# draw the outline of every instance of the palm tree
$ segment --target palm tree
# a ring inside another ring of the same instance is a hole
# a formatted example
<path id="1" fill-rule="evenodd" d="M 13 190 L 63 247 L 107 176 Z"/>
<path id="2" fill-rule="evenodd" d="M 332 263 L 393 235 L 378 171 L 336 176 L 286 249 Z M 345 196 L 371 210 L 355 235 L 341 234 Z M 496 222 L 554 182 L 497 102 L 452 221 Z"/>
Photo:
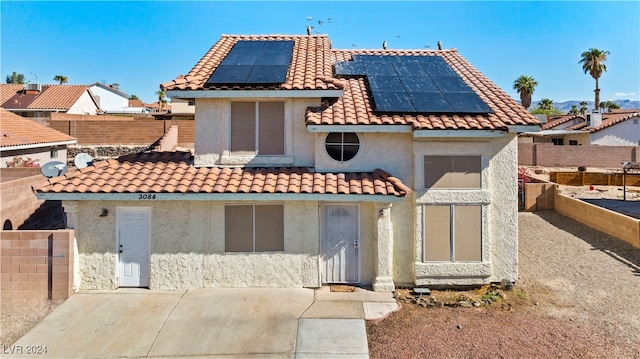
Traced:
<path id="1" fill-rule="evenodd" d="M 136 96 L 138 95 L 133 94 L 131 95 L 130 95 L 129 99 L 132 100 L 138 100 L 140 99 Z"/>
<path id="2" fill-rule="evenodd" d="M 618 104 L 612 101 L 604 101 L 602 102 L 601 102 L 599 107 L 605 109 L 607 109 L 609 113 L 610 112 L 614 109 L 619 109 L 620 107 Z"/>
<path id="3" fill-rule="evenodd" d="M 571 104 L 571 108 L 568 113 L 572 115 L 576 115 L 580 112 L 578 108 L 574 103 L 572 106 Z"/>
<path id="4" fill-rule="evenodd" d="M 159 90 L 154 93 L 158 96 L 159 110 L 159 112 L 162 112 L 162 109 L 165 103 L 166 105 L 167 101 L 166 98 L 166 94 L 163 90 Z"/>
<path id="5" fill-rule="evenodd" d="M 514 81 L 513 85 L 513 89 L 519 92 L 522 106 L 528 108 L 531 104 L 531 98 L 536 86 L 538 85 L 537 81 L 533 77 L 529 76 L 522 75 Z"/>
<path id="6" fill-rule="evenodd" d="M 587 111 L 587 102 L 585 101 L 581 101 L 580 103 L 580 107 L 579 112 L 583 114 Z"/>
<path id="7" fill-rule="evenodd" d="M 60 85 L 61 84 L 68 83 L 68 78 L 66 76 L 60 75 L 55 75 L 53 79 L 54 81 L 58 81 Z"/>
<path id="8" fill-rule="evenodd" d="M 547 98 L 542 98 L 538 104 L 538 108 L 549 111 L 554 109 L 553 101 L 551 99 Z"/>
<path id="9" fill-rule="evenodd" d="M 582 64 L 582 68 L 585 74 L 588 73 L 595 79 L 596 86 L 594 91 L 595 93 L 595 101 L 594 106 L 598 106 L 600 103 L 600 95 L 599 97 L 600 90 L 598 84 L 598 80 L 602 74 L 602 73 L 607 71 L 607 67 L 604 63 L 607 59 L 607 55 L 610 55 L 609 51 L 604 51 L 594 48 L 590 48 L 589 50 L 582 53 L 581 58 L 578 64 Z"/>

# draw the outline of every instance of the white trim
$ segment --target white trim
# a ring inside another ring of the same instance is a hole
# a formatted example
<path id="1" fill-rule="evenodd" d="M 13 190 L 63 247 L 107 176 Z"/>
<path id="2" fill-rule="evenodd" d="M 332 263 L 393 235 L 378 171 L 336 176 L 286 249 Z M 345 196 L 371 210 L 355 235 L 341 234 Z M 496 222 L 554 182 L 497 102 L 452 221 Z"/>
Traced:
<path id="1" fill-rule="evenodd" d="M 521 133 L 523 132 L 536 131 L 540 129 L 540 125 L 508 125 L 509 132 Z"/>
<path id="2" fill-rule="evenodd" d="M 91 200 L 138 201 L 142 203 L 150 204 L 156 201 L 172 201 L 176 200 L 187 201 L 292 201 L 330 201 L 353 202 L 401 202 L 405 200 L 405 197 L 398 197 L 391 195 L 367 195 L 345 194 L 323 194 L 269 193 L 52 193 L 36 192 L 36 198 L 43 200 Z M 140 199 L 141 195 L 150 195 L 156 197 L 149 199 Z"/>
<path id="3" fill-rule="evenodd" d="M 501 130 L 416 130 L 412 133 L 414 138 L 436 138 L 441 137 L 464 138 L 477 138 L 500 137 L 506 137 L 507 131 Z"/>
<path id="4" fill-rule="evenodd" d="M 381 125 L 307 125 L 307 132 L 318 132 L 322 133 L 327 132 L 360 132 L 383 133 L 411 133 L 412 129 L 411 125 L 386 125 Z"/>
<path id="5" fill-rule="evenodd" d="M 259 97 L 268 98 L 310 98 L 333 97 L 337 98 L 342 96 L 343 90 L 170 90 L 166 92 L 167 97 L 179 99 L 212 98 L 255 98 Z"/>
<path id="6" fill-rule="evenodd" d="M 52 142 L 42 143 L 28 144 L 12 146 L 6 146 L 0 147 L 0 151 L 5 151 L 25 149 L 33 148 L 46 147 L 54 146 L 67 145 L 77 144 L 77 140 L 70 140 L 66 141 Z"/>

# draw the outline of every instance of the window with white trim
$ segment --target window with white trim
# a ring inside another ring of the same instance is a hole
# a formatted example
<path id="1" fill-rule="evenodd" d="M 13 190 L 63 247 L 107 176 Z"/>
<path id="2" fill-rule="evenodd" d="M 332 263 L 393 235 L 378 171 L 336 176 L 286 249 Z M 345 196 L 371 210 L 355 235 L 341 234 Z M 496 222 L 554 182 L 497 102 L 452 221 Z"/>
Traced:
<path id="1" fill-rule="evenodd" d="M 231 102 L 231 139 L 230 148 L 232 155 L 282 156 L 285 154 L 284 135 L 284 102 L 270 102 L 257 101 L 253 102 Z"/>
<path id="2" fill-rule="evenodd" d="M 424 157 L 424 187 L 438 189 L 468 189 L 481 189 L 481 156 L 434 156 L 428 155 Z"/>
<path id="3" fill-rule="evenodd" d="M 428 262 L 478 262 L 482 260 L 482 205 L 473 205 L 452 204 L 448 205 L 423 205 L 423 219 L 424 223 L 423 232 L 424 236 L 423 261 Z"/>
<path id="4" fill-rule="evenodd" d="M 225 252 L 261 252 L 284 251 L 284 205 L 280 204 L 269 204 L 267 205 L 229 205 L 225 206 Z"/>
<path id="5" fill-rule="evenodd" d="M 59 147 L 57 146 L 51 146 L 50 151 L 50 158 L 58 158 L 58 151 Z"/>

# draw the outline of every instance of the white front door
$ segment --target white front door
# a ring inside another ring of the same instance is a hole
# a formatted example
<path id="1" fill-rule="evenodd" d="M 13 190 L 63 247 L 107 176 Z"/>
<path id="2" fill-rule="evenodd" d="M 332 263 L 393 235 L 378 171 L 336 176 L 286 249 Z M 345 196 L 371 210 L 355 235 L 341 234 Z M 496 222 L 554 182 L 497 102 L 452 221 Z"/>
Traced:
<path id="1" fill-rule="evenodd" d="M 151 209 L 140 207 L 119 207 L 117 210 L 117 238 L 118 268 L 119 287 L 149 287 L 150 252 L 150 231 Z"/>
<path id="2" fill-rule="evenodd" d="M 323 204 L 322 208 L 323 228 L 321 245 L 323 257 L 323 283 L 360 283 L 360 257 L 359 204 Z"/>

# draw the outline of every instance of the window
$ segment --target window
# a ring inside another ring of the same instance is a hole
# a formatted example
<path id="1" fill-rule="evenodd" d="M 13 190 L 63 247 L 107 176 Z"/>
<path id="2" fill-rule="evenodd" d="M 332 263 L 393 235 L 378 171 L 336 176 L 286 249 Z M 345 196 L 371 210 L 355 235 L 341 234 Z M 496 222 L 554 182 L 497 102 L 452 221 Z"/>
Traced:
<path id="1" fill-rule="evenodd" d="M 481 156 L 424 156 L 424 188 L 481 188 Z"/>
<path id="2" fill-rule="evenodd" d="M 564 145 L 564 139 L 562 138 L 552 138 L 552 143 L 555 145 Z"/>
<path id="3" fill-rule="evenodd" d="M 341 162 L 350 160 L 355 157 L 359 150 L 360 145 L 358 137 L 356 133 L 329 133 L 326 138 L 325 147 L 328 155 L 333 159 Z"/>
<path id="4" fill-rule="evenodd" d="M 424 261 L 474 262 L 482 260 L 482 205 L 450 205 L 430 205 L 424 206 L 424 252 L 423 257 Z"/>
<path id="5" fill-rule="evenodd" d="M 253 252 L 284 251 L 284 205 L 229 205 L 225 207 L 225 252 Z"/>
<path id="6" fill-rule="evenodd" d="M 578 145 L 578 141 L 576 140 L 569 140 L 569 145 L 572 146 L 576 146 Z"/>
<path id="7" fill-rule="evenodd" d="M 191 100 L 187 102 L 187 105 L 190 106 L 195 106 L 195 101 Z"/>
<path id="8" fill-rule="evenodd" d="M 262 156 L 273 156 L 284 155 L 284 102 L 231 102 L 231 154 L 242 155 L 256 154 Z"/>
<path id="9" fill-rule="evenodd" d="M 51 146 L 50 151 L 50 158 L 57 158 L 58 156 L 58 146 Z"/>

